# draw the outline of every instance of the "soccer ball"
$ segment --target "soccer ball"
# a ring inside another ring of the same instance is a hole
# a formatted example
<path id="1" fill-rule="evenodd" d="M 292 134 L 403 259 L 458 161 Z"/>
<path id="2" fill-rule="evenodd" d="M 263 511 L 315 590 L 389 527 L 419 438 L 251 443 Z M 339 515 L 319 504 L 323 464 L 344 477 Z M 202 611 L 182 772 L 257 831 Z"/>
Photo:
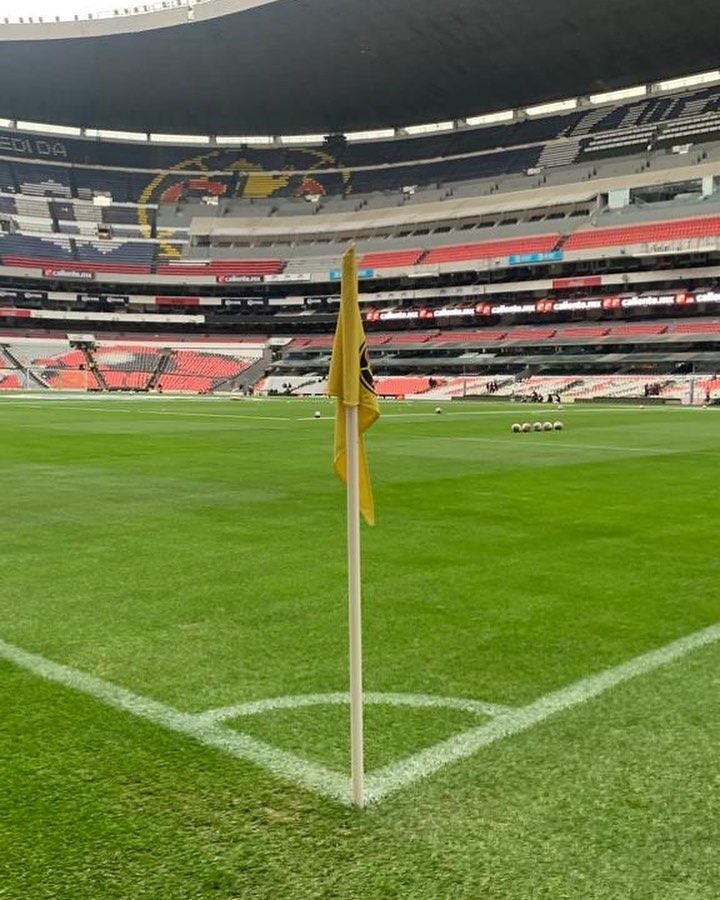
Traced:
<path id="1" fill-rule="evenodd" d="M 532 428 L 531 424 L 526 422 L 527 423 L 523 423 L 522 427 L 522 431 L 525 433 L 531 432 Z"/>
<path id="2" fill-rule="evenodd" d="M 547 432 L 552 431 L 553 429 L 553 424 L 550 422 L 544 422 L 543 425 L 543 430 Z"/>
<path id="3" fill-rule="evenodd" d="M 541 422 L 535 422 L 532 427 L 534 431 L 538 432 L 543 430 L 542 429 L 543 427 Z"/>
<path id="4" fill-rule="evenodd" d="M 563 430 L 564 426 L 562 422 L 560 421 L 556 421 L 553 426 L 553 427 L 556 431 L 560 431 Z"/>
<path id="5" fill-rule="evenodd" d="M 314 418 L 317 419 L 321 418 L 321 414 L 320 411 L 315 411 L 314 414 Z"/>
<path id="6" fill-rule="evenodd" d="M 435 413 L 439 415 L 442 414 L 442 408 L 438 407 L 435 408 Z"/>
<path id="7" fill-rule="evenodd" d="M 515 433 L 520 433 L 522 430 L 521 424 L 516 423 L 512 425 L 512 432 Z"/>

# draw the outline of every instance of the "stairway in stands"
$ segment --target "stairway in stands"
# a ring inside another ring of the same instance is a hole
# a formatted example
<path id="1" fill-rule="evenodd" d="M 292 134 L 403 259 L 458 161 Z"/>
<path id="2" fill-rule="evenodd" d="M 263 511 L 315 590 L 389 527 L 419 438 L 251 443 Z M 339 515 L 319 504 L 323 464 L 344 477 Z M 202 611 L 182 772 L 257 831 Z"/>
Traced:
<path id="1" fill-rule="evenodd" d="M 81 349 L 87 364 L 88 370 L 93 373 L 101 390 L 105 392 L 109 390 L 103 374 L 98 367 L 97 363 L 91 351 L 87 347 L 82 347 Z"/>
<path id="2" fill-rule="evenodd" d="M 272 363 L 272 354 L 269 349 L 265 349 L 262 357 L 254 362 L 247 368 L 238 375 L 216 384 L 213 390 L 223 392 L 228 391 L 243 390 L 257 383 L 263 376 Z"/>
<path id="3" fill-rule="evenodd" d="M 162 351 L 161 350 L 157 364 L 148 382 L 146 390 L 149 391 L 155 390 L 159 379 L 164 372 L 168 365 L 172 356 L 173 351 L 169 349 L 166 349 Z"/>
<path id="4" fill-rule="evenodd" d="M 0 346 L 0 362 L 3 355 L 11 363 L 12 367 L 17 369 L 23 376 L 22 383 L 29 387 L 31 382 L 38 387 L 42 389 L 48 389 L 49 385 L 38 375 L 30 369 L 22 364 L 20 360 L 13 353 L 8 346 L 4 344 Z"/>
<path id="5" fill-rule="evenodd" d="M 565 141 L 551 142 L 544 147 L 537 164 L 537 168 L 552 168 L 567 165 L 575 161 L 580 149 L 580 142 L 578 138 Z"/>

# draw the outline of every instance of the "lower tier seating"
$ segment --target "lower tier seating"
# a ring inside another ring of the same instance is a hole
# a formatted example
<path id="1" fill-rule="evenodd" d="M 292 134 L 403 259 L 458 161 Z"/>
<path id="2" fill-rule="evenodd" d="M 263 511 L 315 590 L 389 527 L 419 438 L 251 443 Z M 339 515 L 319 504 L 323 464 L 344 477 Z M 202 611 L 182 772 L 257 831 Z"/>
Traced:
<path id="1" fill-rule="evenodd" d="M 396 397 L 423 394 L 436 386 L 436 380 L 428 377 L 400 376 L 401 377 L 382 378 L 377 380 L 375 384 L 375 391 L 379 397 Z"/>
<path id="2" fill-rule="evenodd" d="M 21 376 L 15 371 L 0 370 L 0 391 L 16 390 L 21 388 L 22 386 Z"/>

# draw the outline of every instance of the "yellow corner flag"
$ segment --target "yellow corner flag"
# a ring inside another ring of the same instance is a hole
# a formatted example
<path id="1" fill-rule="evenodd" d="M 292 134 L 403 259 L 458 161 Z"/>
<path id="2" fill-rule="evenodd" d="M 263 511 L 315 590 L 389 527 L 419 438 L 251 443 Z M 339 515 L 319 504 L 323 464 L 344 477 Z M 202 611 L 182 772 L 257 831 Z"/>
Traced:
<path id="1" fill-rule="evenodd" d="M 360 511 L 368 525 L 374 525 L 374 504 L 364 443 L 363 433 L 379 418 L 380 411 L 374 388 L 358 301 L 358 280 L 355 247 L 351 246 L 343 256 L 341 301 L 331 360 L 327 393 L 337 399 L 335 435 L 334 468 L 339 477 L 347 484 L 347 448 L 346 407 L 358 407 L 359 477 Z"/>

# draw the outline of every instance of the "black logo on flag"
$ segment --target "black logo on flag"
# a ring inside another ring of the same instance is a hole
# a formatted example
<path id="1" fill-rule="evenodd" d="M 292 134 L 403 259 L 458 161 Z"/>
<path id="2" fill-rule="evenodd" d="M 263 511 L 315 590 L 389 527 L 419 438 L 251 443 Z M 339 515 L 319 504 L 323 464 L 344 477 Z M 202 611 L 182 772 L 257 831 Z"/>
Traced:
<path id="1" fill-rule="evenodd" d="M 366 344 L 364 342 L 360 349 L 360 380 L 362 385 L 370 392 L 375 393 L 374 384 L 374 380 L 371 368 Z"/>

